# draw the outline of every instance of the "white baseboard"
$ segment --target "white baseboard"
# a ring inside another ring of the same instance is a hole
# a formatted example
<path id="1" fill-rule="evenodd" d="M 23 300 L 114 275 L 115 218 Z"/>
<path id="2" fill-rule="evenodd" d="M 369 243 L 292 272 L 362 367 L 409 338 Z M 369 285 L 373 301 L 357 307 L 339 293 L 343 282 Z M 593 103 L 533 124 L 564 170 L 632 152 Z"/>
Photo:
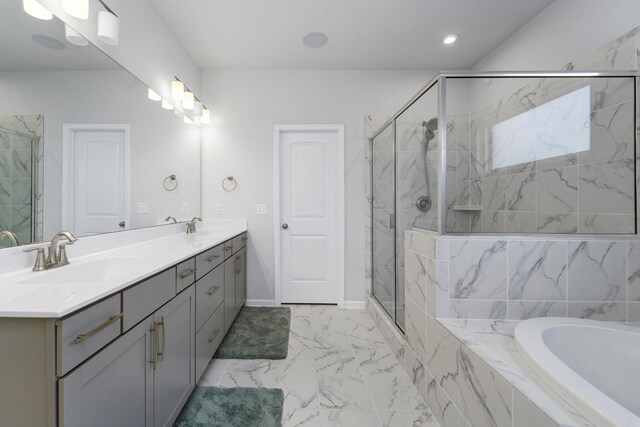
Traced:
<path id="1" fill-rule="evenodd" d="M 245 304 L 246 306 L 261 307 L 272 307 L 276 306 L 275 301 L 276 300 L 271 300 L 251 299 L 247 299 Z"/>
<path id="2" fill-rule="evenodd" d="M 366 302 L 364 301 L 344 301 L 344 309 L 366 309 Z"/>

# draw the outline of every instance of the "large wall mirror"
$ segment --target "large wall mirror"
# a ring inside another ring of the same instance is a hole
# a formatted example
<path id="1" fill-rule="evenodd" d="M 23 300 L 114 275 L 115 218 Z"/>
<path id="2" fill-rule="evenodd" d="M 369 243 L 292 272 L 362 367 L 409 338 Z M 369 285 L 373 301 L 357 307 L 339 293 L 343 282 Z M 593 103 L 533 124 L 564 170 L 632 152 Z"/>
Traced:
<path id="1" fill-rule="evenodd" d="M 173 111 L 162 109 L 160 103 L 148 99 L 146 86 L 90 43 L 80 46 L 73 43 L 72 30 L 55 17 L 50 20 L 35 19 L 23 11 L 21 0 L 1 1 L 0 17 L 0 229 L 14 232 L 20 245 L 49 240 L 62 228 L 82 236 L 167 224 L 167 216 L 183 220 L 200 214 L 200 131 L 198 126 L 187 123 Z M 0 239 L 0 248 L 12 245 L 11 238 Z"/>

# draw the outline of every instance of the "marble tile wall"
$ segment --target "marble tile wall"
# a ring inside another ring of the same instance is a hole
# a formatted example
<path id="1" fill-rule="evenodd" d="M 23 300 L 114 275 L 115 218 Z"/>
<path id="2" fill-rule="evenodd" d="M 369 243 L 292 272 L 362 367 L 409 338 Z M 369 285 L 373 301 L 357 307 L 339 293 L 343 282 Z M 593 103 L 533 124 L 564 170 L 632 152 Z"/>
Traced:
<path id="1" fill-rule="evenodd" d="M 595 78 L 591 79 L 541 79 L 513 91 L 499 101 L 465 115 L 452 115 L 447 118 L 447 230 L 453 232 L 509 232 L 634 234 L 636 226 L 635 152 L 634 137 L 638 132 L 633 125 L 636 112 L 634 108 L 634 80 L 630 78 Z M 638 70 L 638 37 L 640 31 L 636 29 L 592 53 L 567 65 L 565 69 Z M 580 105 L 589 105 L 587 111 Z"/>
<path id="2" fill-rule="evenodd" d="M 0 230 L 10 230 L 16 234 L 20 243 L 23 244 L 42 239 L 42 191 L 43 161 L 42 141 L 43 129 L 42 116 L 0 116 Z M 6 239 L 0 241 L 0 247 L 8 246 L 10 242 Z M 2 131 L 2 129 L 19 132 L 20 134 Z M 32 154 L 34 150 L 36 161 L 34 165 Z M 38 189 L 33 196 L 33 184 Z M 34 178 L 37 182 L 33 183 Z"/>

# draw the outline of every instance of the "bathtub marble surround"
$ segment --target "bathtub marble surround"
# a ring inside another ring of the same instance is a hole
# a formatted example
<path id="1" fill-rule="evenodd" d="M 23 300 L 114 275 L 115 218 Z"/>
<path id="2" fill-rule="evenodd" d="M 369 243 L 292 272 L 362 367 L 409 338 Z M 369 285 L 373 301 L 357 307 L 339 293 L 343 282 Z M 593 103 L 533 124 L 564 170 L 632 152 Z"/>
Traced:
<path id="1" fill-rule="evenodd" d="M 405 371 L 404 364 L 396 358 L 366 310 L 341 310 L 334 306 L 290 305 L 292 314 L 288 357 L 283 360 L 212 360 L 199 385 L 225 387 L 262 387 L 281 388 L 285 394 L 283 421 L 283 427 L 303 426 L 328 426 L 370 427 L 377 426 L 402 427 L 410 425 L 426 427 L 439 427 L 437 421 Z"/>
<path id="2" fill-rule="evenodd" d="M 197 233 L 185 234 L 185 223 L 80 238 L 67 249 L 70 265 L 42 272 L 31 272 L 35 258 L 35 253 L 24 253 L 24 247 L 3 249 L 3 262 L 0 266 L 0 317 L 24 317 L 59 318 L 101 299 L 202 251 L 225 241 L 247 230 L 247 220 L 206 220 L 199 224 Z M 107 268 L 108 274 L 100 273 Z M 82 278 L 86 273 L 87 279 Z"/>

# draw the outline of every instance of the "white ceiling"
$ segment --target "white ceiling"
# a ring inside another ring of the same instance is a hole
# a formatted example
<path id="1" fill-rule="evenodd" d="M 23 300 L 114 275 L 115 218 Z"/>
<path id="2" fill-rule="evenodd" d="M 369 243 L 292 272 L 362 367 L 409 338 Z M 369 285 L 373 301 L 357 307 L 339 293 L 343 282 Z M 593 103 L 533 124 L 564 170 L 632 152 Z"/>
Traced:
<path id="1" fill-rule="evenodd" d="M 22 8 L 22 2 L 17 0 L 0 0 L 0 71 L 46 71 L 116 69 L 120 67 L 96 47 L 90 44 L 84 47 L 76 46 L 67 42 L 65 38 L 64 23 L 56 18 L 46 21 L 36 19 L 25 13 Z M 37 34 L 48 36 L 62 43 L 66 47 L 62 50 L 56 50 L 44 47 L 33 40 L 32 36 Z"/>
<path id="2" fill-rule="evenodd" d="M 199 66 L 204 69 L 227 68 L 297 68 L 320 69 L 459 69 L 473 66 L 550 4 L 553 0 L 183 0 L 150 0 L 156 9 Z M 327 33 L 329 40 L 327 46 L 317 49 L 306 48 L 302 43 L 303 35 L 315 31 Z M 440 38 L 449 33 L 460 33 L 460 39 L 452 46 L 443 46 Z"/>

